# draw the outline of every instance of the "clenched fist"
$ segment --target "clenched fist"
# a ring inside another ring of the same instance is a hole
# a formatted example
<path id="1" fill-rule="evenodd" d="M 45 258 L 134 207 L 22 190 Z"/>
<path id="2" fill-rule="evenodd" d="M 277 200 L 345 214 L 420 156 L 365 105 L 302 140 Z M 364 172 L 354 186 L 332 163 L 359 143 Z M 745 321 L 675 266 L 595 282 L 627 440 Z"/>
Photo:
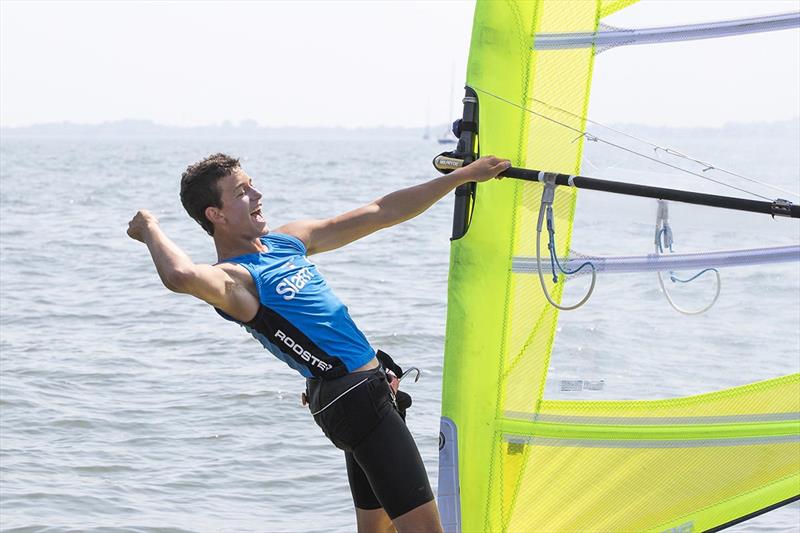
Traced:
<path id="1" fill-rule="evenodd" d="M 131 238 L 144 243 L 145 236 L 148 228 L 159 223 L 157 218 L 148 211 L 144 209 L 140 209 L 134 216 L 129 223 L 127 233 Z"/>

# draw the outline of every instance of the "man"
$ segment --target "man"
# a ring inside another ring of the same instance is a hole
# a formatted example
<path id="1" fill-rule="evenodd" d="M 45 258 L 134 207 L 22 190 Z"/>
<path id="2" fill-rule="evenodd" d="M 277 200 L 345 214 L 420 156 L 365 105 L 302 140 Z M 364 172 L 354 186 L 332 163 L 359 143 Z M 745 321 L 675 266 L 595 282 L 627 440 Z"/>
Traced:
<path id="1" fill-rule="evenodd" d="M 510 166 L 509 161 L 487 156 L 447 175 L 387 195 L 357 209 L 332 218 L 294 221 L 270 231 L 262 212 L 262 195 L 236 159 L 217 153 L 187 168 L 181 179 L 181 201 L 188 212 L 213 238 L 219 263 L 212 265 L 195 264 L 159 227 L 157 219 L 146 210 L 139 210 L 129 223 L 128 236 L 146 244 L 165 287 L 175 292 L 190 294 L 214 306 L 220 315 L 245 327 L 264 347 L 307 378 L 306 396 L 314 419 L 331 441 L 345 452 L 348 477 L 355 505 L 358 531 L 441 531 L 438 512 L 421 458 L 414 442 L 399 413 L 394 396 L 398 382 L 389 383 L 379 360 L 392 361 L 372 347 L 350 318 L 346 308 L 331 291 L 308 256 L 338 248 L 374 232 L 413 218 L 462 183 L 488 181 Z"/>

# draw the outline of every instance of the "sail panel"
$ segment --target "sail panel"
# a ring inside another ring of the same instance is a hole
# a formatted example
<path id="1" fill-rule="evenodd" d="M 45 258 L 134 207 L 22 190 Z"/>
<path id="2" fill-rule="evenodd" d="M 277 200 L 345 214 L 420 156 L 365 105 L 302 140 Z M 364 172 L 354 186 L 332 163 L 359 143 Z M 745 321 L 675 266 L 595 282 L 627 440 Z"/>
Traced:
<path id="1" fill-rule="evenodd" d="M 694 396 L 652 400 L 565 401 L 543 397 L 559 314 L 544 298 L 538 277 L 514 271 L 514 259 L 534 256 L 542 185 L 507 179 L 478 184 L 467 234 L 452 242 L 443 387 L 439 500 L 445 531 L 697 531 L 712 528 L 796 497 L 800 487 L 800 373 Z M 602 16 L 632 4 L 628 1 L 541 0 L 534 2 L 477 2 L 466 82 L 479 93 L 479 152 L 510 158 L 514 165 L 570 174 L 579 174 L 584 138 L 573 130 L 584 131 L 595 55 L 591 48 L 550 51 L 530 50 L 535 35 L 597 31 Z M 557 231 L 557 255 L 568 258 L 577 194 L 573 188 L 559 187 L 553 208 Z M 525 112 L 538 100 L 565 110 L 556 122 Z M 480 98 L 481 92 L 500 95 L 518 108 L 495 98 Z M 559 302 L 564 283 L 555 284 L 553 297 Z M 546 233 L 540 237 L 543 250 L 547 249 Z"/>

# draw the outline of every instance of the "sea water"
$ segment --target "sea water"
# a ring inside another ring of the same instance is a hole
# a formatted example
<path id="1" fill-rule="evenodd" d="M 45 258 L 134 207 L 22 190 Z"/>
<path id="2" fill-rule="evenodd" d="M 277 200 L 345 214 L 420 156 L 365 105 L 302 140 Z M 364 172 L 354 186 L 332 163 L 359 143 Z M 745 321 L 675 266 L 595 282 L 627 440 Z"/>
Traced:
<path id="1" fill-rule="evenodd" d="M 346 137 L 339 140 L 218 138 L 130 139 L 4 137 L 0 157 L 0 372 L 0 527 L 3 531 L 272 532 L 355 531 L 355 521 L 342 456 L 325 438 L 299 400 L 304 380 L 269 354 L 237 325 L 221 320 L 207 304 L 163 288 L 145 246 L 126 237 L 127 221 L 142 207 L 156 214 L 164 231 L 197 262 L 215 262 L 212 240 L 184 213 L 178 198 L 180 174 L 188 164 L 219 150 L 238 156 L 264 196 L 264 212 L 271 229 L 298 218 L 334 216 L 392 191 L 433 178 L 430 158 L 440 147 L 416 138 L 374 139 Z M 335 251 L 312 257 L 374 346 L 392 354 L 401 365 L 421 368 L 421 381 L 402 385 L 415 398 L 408 420 L 435 489 L 437 480 L 438 436 L 452 194 L 418 218 Z M 669 397 L 696 392 L 697 383 L 671 366 L 655 382 L 651 377 L 670 353 L 686 361 L 684 334 L 691 333 L 693 354 L 711 354 L 724 349 L 725 333 L 703 335 L 703 323 L 672 316 L 652 276 L 603 280 L 589 307 L 562 319 L 546 395 L 566 398 Z M 748 269 L 726 276 L 720 306 L 732 331 L 762 332 L 733 341 L 737 356 L 750 358 L 747 367 L 696 355 L 690 369 L 724 386 L 797 370 L 800 340 L 798 332 L 798 264 Z M 585 193 L 580 201 L 591 207 L 577 223 L 573 247 L 583 253 L 652 251 L 653 203 L 630 209 L 605 207 L 608 195 Z M 731 157 L 748 170 L 761 169 L 797 190 L 798 148 L 778 135 L 775 143 L 741 143 L 735 132 L 692 141 L 695 154 Z M 681 217 L 675 208 L 675 218 L 689 225 L 678 242 L 692 249 L 797 243 L 797 221 L 779 221 L 751 232 L 731 217 L 704 234 L 705 222 L 694 216 Z M 734 528 L 730 531 L 798 531 L 800 508 L 796 503 Z M 577 392 L 559 390 L 559 379 L 583 379 L 604 385 Z M 606 177 L 632 172 L 630 162 L 600 162 Z M 658 351 L 650 355 L 630 331 L 647 331 Z M 568 286 L 567 297 L 580 297 L 581 279 Z M 616 296 L 630 288 L 637 296 L 620 301 Z M 586 223 L 604 226 L 605 232 L 588 231 Z"/>

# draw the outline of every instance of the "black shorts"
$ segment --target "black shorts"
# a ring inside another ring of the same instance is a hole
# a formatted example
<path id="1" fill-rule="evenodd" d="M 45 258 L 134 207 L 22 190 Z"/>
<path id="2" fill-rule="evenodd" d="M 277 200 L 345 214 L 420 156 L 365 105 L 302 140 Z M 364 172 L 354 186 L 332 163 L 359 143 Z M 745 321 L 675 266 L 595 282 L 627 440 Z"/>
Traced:
<path id="1" fill-rule="evenodd" d="M 397 410 L 383 368 L 351 373 L 333 380 L 307 379 L 307 392 L 311 413 L 317 412 L 351 387 L 355 387 L 313 418 L 335 446 L 344 451 L 351 492 L 356 507 L 362 509 L 377 509 L 382 507 L 392 519 L 432 500 L 433 496 L 424 466 L 413 438 Z"/>

